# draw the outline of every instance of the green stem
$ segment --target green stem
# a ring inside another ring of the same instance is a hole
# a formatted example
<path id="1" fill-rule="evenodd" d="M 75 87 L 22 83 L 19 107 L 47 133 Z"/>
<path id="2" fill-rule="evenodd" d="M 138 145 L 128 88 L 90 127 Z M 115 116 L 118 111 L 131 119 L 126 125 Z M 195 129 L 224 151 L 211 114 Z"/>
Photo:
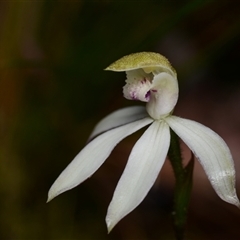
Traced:
<path id="1" fill-rule="evenodd" d="M 187 210 L 190 198 L 191 191 L 192 185 L 192 179 L 194 163 L 194 158 L 192 154 L 191 159 L 186 167 L 184 167 L 182 159 L 179 139 L 177 135 L 171 130 L 171 140 L 170 147 L 168 152 L 168 156 L 172 166 L 174 173 L 176 181 L 174 196 L 173 222 L 176 239 L 180 240 L 184 239 L 184 233 L 187 217 Z"/>

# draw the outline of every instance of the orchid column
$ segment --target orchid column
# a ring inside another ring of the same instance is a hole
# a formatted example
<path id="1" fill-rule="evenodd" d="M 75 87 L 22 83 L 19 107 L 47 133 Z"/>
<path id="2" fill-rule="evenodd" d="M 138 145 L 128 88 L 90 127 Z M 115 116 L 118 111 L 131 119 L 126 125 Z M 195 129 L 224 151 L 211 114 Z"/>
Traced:
<path id="1" fill-rule="evenodd" d="M 116 145 L 127 136 L 146 126 L 150 125 L 132 149 L 125 169 L 117 185 L 107 212 L 106 221 L 109 232 L 124 217 L 141 203 L 153 185 L 159 173 L 168 154 L 173 167 L 176 178 L 175 210 L 176 214 L 175 223 L 176 237 L 181 240 L 185 218 L 185 210 L 180 208 L 186 208 L 189 199 L 192 179 L 193 157 L 185 169 L 182 165 L 178 136 L 182 139 L 194 154 L 204 169 L 215 191 L 222 200 L 240 207 L 235 188 L 235 172 L 233 160 L 229 149 L 223 139 L 210 129 L 197 122 L 171 115 L 178 99 L 178 85 L 176 72 L 166 58 L 160 54 L 149 52 L 142 52 L 129 55 L 124 57 L 110 65 L 106 70 L 117 71 L 125 71 L 127 76 L 126 83 L 123 89 L 124 98 L 146 102 L 146 108 L 140 106 L 130 107 L 118 110 L 108 115 L 97 124 L 90 137 L 90 141 L 65 169 L 56 180 L 49 191 L 48 201 L 60 194 L 75 187 L 93 174 L 103 163 Z"/>

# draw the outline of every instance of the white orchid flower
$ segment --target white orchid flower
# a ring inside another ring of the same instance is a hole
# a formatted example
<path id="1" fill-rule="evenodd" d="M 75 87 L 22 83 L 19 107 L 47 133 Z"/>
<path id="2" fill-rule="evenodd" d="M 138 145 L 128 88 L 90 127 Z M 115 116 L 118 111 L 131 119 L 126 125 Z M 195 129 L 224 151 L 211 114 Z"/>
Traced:
<path id="1" fill-rule="evenodd" d="M 233 160 L 229 149 L 223 139 L 210 129 L 197 122 L 171 115 L 178 99 L 178 85 L 176 73 L 172 66 L 166 58 L 160 54 L 148 52 L 142 52 L 129 55 L 124 57 L 110 65 L 106 70 L 119 71 L 126 71 L 127 79 L 123 91 L 124 95 L 127 99 L 138 100 L 146 102 L 146 108 L 139 106 L 130 107 L 118 110 L 109 115 L 99 122 L 90 137 L 92 139 L 74 159 L 60 175 L 49 190 L 48 201 L 60 194 L 75 187 L 91 176 L 103 163 L 110 154 L 114 147 L 124 138 L 147 125 L 150 125 L 132 149 L 131 153 L 124 171 L 117 185 L 111 202 L 109 206 L 106 218 L 107 227 L 109 231 L 125 216 L 139 205 L 145 197 L 153 185 L 162 167 L 167 155 L 170 143 L 170 128 L 181 138 L 195 155 L 204 169 L 215 191 L 222 200 L 240 207 L 240 203 L 236 194 L 235 185 L 235 172 Z"/>

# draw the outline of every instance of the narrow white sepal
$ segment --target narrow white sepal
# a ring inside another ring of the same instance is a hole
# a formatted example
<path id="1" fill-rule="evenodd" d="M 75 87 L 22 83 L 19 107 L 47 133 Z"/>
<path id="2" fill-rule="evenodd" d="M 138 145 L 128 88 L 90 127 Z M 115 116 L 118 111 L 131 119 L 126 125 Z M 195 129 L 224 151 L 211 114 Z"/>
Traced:
<path id="1" fill-rule="evenodd" d="M 73 160 L 65 169 L 56 180 L 53 184 L 49 191 L 48 196 L 48 201 L 49 201 L 58 195 L 62 193 L 75 187 L 92 175 L 103 163 L 110 154 L 113 149 L 122 139 L 131 134 L 135 132 L 141 128 L 149 124 L 153 121 L 151 118 L 145 118 L 134 122 L 130 123 L 126 125 L 113 129 L 104 133 L 96 138 L 87 145 Z"/>
<path id="2" fill-rule="evenodd" d="M 143 118 L 148 116 L 148 115 L 144 107 L 140 106 L 132 106 L 134 107 L 129 107 L 118 110 L 113 112 L 102 119 L 95 127 L 89 138 L 89 140 L 93 139 L 93 138 L 102 133 L 109 130 L 126 124 Z"/>
<path id="3" fill-rule="evenodd" d="M 205 126 L 195 121 L 189 120 L 174 116 L 170 116 L 165 120 L 173 130 L 186 144 L 196 156 L 203 167 L 213 187 L 220 198 L 225 201 L 240 207 L 240 203 L 236 194 L 235 183 L 235 173 L 234 164 L 229 148 L 221 137 L 213 131 Z"/>
<path id="4" fill-rule="evenodd" d="M 169 126 L 163 121 L 154 121 L 137 142 L 133 148 L 124 171 L 119 181 L 114 193 L 113 198 L 109 206 L 106 218 L 106 220 L 109 233 L 113 227 L 125 216 L 139 205 L 145 197 L 154 183 L 161 169 L 166 157 L 169 148 L 170 138 Z"/>

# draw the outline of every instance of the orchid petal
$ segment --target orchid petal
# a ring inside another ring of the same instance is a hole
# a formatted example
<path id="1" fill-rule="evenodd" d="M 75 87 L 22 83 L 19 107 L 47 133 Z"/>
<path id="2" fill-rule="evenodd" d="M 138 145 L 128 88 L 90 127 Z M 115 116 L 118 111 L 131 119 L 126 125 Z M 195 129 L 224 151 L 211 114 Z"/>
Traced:
<path id="1" fill-rule="evenodd" d="M 118 110 L 108 115 L 99 122 L 95 127 L 89 138 L 90 141 L 92 139 L 101 133 L 120 126 L 143 118 L 148 116 L 148 115 L 144 107 L 140 106 L 135 106 L 133 107 L 129 107 Z"/>
<path id="2" fill-rule="evenodd" d="M 177 79 L 175 78 L 171 75 L 167 73 L 163 72 L 156 74 L 153 79 L 153 85 L 151 90 L 150 99 L 146 105 L 146 109 L 150 116 L 154 119 L 159 119 L 168 114 L 173 110 L 177 102 L 178 98 L 178 92 L 179 92 Z"/>
<path id="3" fill-rule="evenodd" d="M 235 174 L 234 163 L 230 151 L 228 147 L 222 138 L 210 129 L 201 124 L 194 121 L 181 118 L 175 116 L 171 116 L 165 119 L 166 121 L 173 130 L 187 145 L 196 156 L 203 167 L 212 185 L 216 192 L 222 200 L 240 207 L 240 203 L 236 194 L 235 183 Z"/>
<path id="4" fill-rule="evenodd" d="M 109 231 L 125 216 L 140 204 L 147 194 L 154 183 L 165 160 L 169 148 L 170 138 L 169 126 L 163 121 L 156 121 L 149 127 L 135 145 L 130 155 L 125 169 L 119 181 L 114 193 L 113 198 L 109 206 L 106 221 Z"/>
<path id="5" fill-rule="evenodd" d="M 130 123 L 126 125 L 113 129 L 104 133 L 96 138 L 87 145 L 74 159 L 66 168 L 60 175 L 56 180 L 50 189 L 48 195 L 48 201 L 49 201 L 58 195 L 62 193 L 75 187 L 89 177 L 102 165 L 105 160 L 110 154 L 113 149 L 122 139 L 131 134 L 135 132 L 141 128 L 151 123 L 153 120 L 149 118 L 146 118 Z"/>

